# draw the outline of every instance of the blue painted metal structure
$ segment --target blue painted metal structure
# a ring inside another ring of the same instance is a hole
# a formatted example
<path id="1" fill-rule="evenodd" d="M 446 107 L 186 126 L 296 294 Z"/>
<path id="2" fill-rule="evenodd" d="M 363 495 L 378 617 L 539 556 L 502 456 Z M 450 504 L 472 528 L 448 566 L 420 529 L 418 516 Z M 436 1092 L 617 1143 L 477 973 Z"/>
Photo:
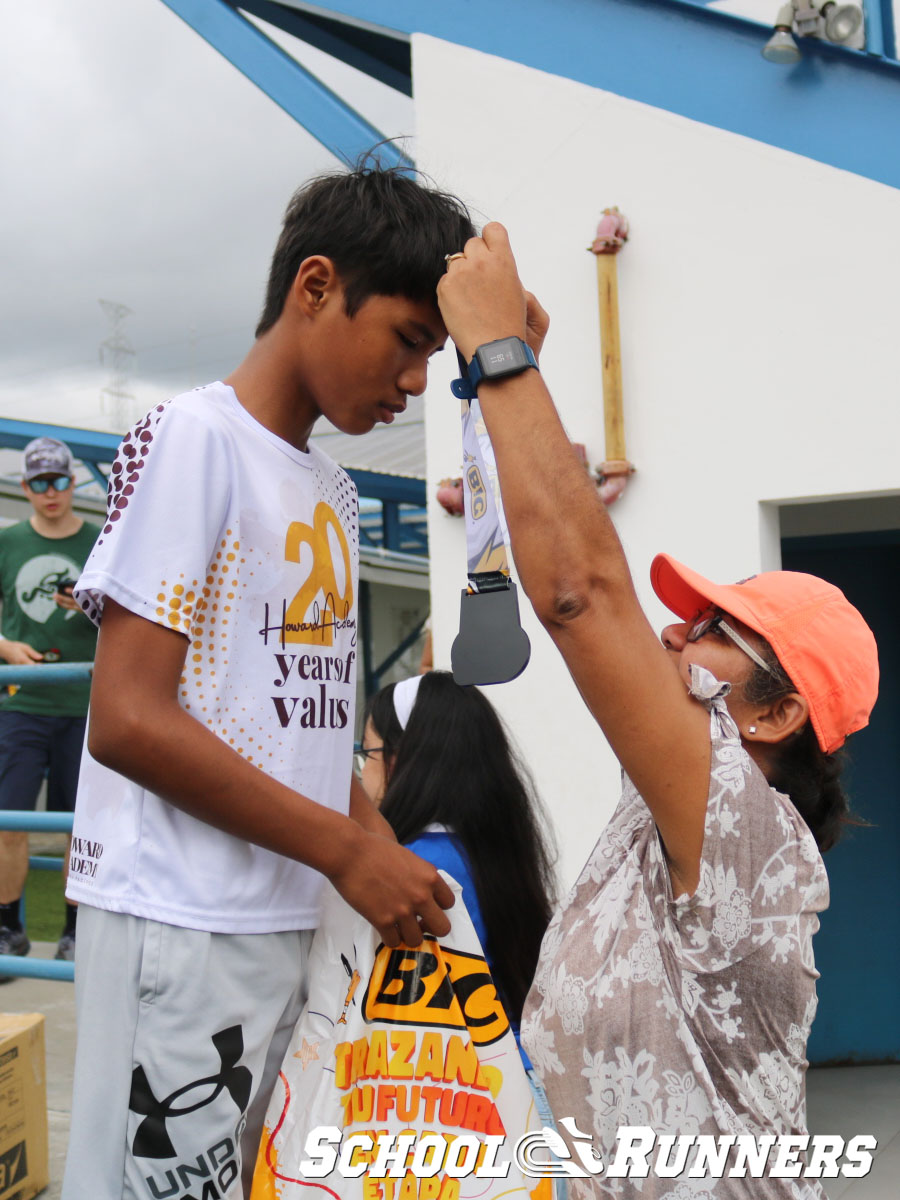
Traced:
<path id="1" fill-rule="evenodd" d="M 347 162 L 351 162 L 385 139 L 383 135 L 352 107 L 282 49 L 226 0 L 162 0 L 166 4 L 323 144 Z M 383 162 L 402 167 L 412 167 L 411 159 L 389 142 L 381 151 Z M 280 5 L 254 3 L 243 6 L 270 20 L 278 16 Z M 327 45 L 334 42 L 327 29 L 307 29 L 308 37 L 319 33 L 319 44 Z M 358 58 L 359 66 L 373 66 L 373 56 Z M 296 29 L 304 26 L 296 17 L 292 22 Z"/>
<path id="2" fill-rule="evenodd" d="M 327 16 L 301 11 L 279 0 L 226 0 L 230 5 L 274 25 L 407 95 L 412 96 L 411 59 L 410 43 L 406 37 L 395 37 L 353 26 Z"/>
<path id="3" fill-rule="evenodd" d="M 425 505 L 426 495 L 425 481 L 421 478 L 398 476 L 348 467 L 348 473 L 356 485 L 360 496 L 380 502 L 381 509 L 376 520 L 361 521 L 361 535 L 366 544 L 394 551 L 425 556 L 428 551 Z M 49 436 L 65 442 L 90 471 L 94 479 L 105 491 L 107 484 L 106 467 L 112 463 L 121 439 L 118 435 L 42 423 L 0 418 L 0 447 L 22 449 L 32 439 L 41 436 Z"/>
<path id="4" fill-rule="evenodd" d="M 90 431 L 44 423 L 0 418 L 0 446 L 21 450 L 34 438 L 46 436 L 66 442 L 75 457 L 81 460 L 90 471 L 96 482 L 105 490 L 107 485 L 106 475 L 100 468 L 100 464 L 111 464 L 121 439 L 118 435 L 96 431 Z"/>
<path id="5" fill-rule="evenodd" d="M 0 955 L 0 975 L 16 977 L 26 977 L 74 982 L 74 974 L 75 964 L 71 962 L 38 959 L 4 955 Z"/>
<path id="6" fill-rule="evenodd" d="M 0 667 L 0 688 L 10 685 L 19 685 L 38 682 L 44 684 L 67 683 L 90 680 L 94 665 L 88 661 L 81 663 L 39 663 L 27 665 L 13 665 L 5 664 Z"/>
<path id="7" fill-rule="evenodd" d="M 65 812 L 24 812 L 16 810 L 0 810 L 0 829 L 13 832 L 72 833 L 73 814 Z"/>
<path id="8" fill-rule="evenodd" d="M 868 53 L 894 59 L 898 59 L 893 4 L 893 0 L 869 0 L 864 4 L 866 35 L 866 49 Z"/>
<path id="9" fill-rule="evenodd" d="M 420 0 L 327 0 L 319 5 L 249 1 L 239 6 L 258 13 L 265 6 L 266 19 L 302 34 L 301 23 L 318 21 L 308 40 L 365 69 L 360 44 L 375 58 L 373 47 L 424 33 L 572 79 L 886 183 L 900 188 L 900 157 L 891 150 L 900 121 L 900 67 L 894 54 L 891 0 L 870 0 L 868 7 L 870 50 L 856 51 L 814 39 L 802 39 L 802 61 L 794 67 L 774 66 L 760 57 L 768 27 L 751 20 L 712 10 L 693 0 L 520 0 L 512 10 L 507 0 L 452 0 L 424 6 Z M 163 0 L 215 45 L 336 155 L 352 160 L 365 137 L 355 116 L 337 111 L 325 122 L 312 100 L 312 91 L 328 91 L 282 51 L 270 79 L 264 58 L 255 59 L 242 40 L 263 36 L 236 12 L 238 0 Z M 226 9 L 234 20 L 222 20 Z"/>

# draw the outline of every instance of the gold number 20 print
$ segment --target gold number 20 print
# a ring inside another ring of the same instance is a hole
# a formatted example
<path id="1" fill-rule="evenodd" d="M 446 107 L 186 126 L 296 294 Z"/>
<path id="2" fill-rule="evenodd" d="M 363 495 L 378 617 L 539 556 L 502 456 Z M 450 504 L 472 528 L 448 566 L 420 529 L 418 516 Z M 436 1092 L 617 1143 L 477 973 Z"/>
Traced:
<path id="1" fill-rule="evenodd" d="M 295 521 L 289 526 L 286 537 L 285 554 L 286 561 L 300 563 L 301 547 L 306 544 L 311 548 L 313 559 L 309 574 L 288 607 L 285 619 L 284 641 L 314 643 L 329 646 L 333 644 L 335 619 L 344 620 L 352 609 L 353 593 L 350 554 L 345 534 L 333 510 L 324 502 L 319 502 L 314 512 L 313 526 Z M 329 527 L 335 531 L 342 555 L 344 584 L 343 591 L 339 590 L 328 533 Z"/>

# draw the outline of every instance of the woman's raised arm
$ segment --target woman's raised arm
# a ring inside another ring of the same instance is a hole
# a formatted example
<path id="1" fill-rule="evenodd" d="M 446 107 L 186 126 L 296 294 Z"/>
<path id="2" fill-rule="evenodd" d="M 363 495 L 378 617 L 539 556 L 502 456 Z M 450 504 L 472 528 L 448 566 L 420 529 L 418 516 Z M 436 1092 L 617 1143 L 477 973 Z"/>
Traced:
<path id="1" fill-rule="evenodd" d="M 694 890 L 698 875 L 709 780 L 709 714 L 689 695 L 672 654 L 663 647 L 639 605 L 621 543 L 595 487 L 572 448 L 543 380 L 537 370 L 527 372 L 479 385 L 479 400 L 495 453 L 505 512 L 519 578 L 538 616 L 562 654 L 582 696 L 655 818 L 678 890 Z M 509 336 L 541 338 L 547 327 L 539 305 L 523 291 L 505 229 L 494 222 L 466 244 L 464 257 L 453 260 L 438 289 L 439 305 L 449 333 L 468 362 L 481 344 Z"/>

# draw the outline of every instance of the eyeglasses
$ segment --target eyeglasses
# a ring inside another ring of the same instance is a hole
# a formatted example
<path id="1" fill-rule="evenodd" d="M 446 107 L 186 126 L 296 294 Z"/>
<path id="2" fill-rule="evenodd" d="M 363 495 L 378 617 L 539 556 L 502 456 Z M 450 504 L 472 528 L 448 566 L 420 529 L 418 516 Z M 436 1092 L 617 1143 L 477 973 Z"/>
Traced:
<path id="1" fill-rule="evenodd" d="M 27 485 L 30 490 L 37 494 L 44 494 L 51 487 L 57 492 L 62 492 L 68 490 L 72 483 L 72 478 L 67 475 L 59 475 L 50 477 L 40 477 L 27 481 Z"/>
<path id="2" fill-rule="evenodd" d="M 357 769 L 361 773 L 369 757 L 381 755 L 383 760 L 383 755 L 385 747 L 383 745 L 374 747 L 365 747 L 359 746 L 355 747 L 354 757 Z"/>
<path id="3" fill-rule="evenodd" d="M 707 634 L 720 632 L 724 634 L 733 642 L 756 664 L 772 676 L 777 678 L 777 671 L 762 658 L 760 654 L 750 646 L 748 642 L 729 625 L 722 614 L 715 609 L 711 609 L 698 615 L 691 624 L 685 639 L 690 643 L 696 642 Z"/>

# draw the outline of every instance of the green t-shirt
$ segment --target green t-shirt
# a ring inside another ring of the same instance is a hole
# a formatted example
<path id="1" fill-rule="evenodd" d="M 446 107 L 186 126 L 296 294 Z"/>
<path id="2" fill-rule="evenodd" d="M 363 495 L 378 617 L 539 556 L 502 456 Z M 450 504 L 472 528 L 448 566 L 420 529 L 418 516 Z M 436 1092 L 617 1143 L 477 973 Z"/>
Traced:
<path id="1" fill-rule="evenodd" d="M 41 653 L 57 650 L 61 662 L 93 662 L 98 630 L 82 612 L 63 609 L 53 600 L 58 584 L 64 580 L 78 578 L 100 531 L 97 526 L 84 522 L 78 532 L 66 538 L 52 539 L 38 534 L 27 520 L 0 530 L 0 600 L 2 607 L 0 630 L 4 639 L 25 642 Z M 17 712 L 59 716 L 83 716 L 88 710 L 90 683 L 85 681 L 44 686 L 24 685 L 1 702 L 4 709 Z"/>

